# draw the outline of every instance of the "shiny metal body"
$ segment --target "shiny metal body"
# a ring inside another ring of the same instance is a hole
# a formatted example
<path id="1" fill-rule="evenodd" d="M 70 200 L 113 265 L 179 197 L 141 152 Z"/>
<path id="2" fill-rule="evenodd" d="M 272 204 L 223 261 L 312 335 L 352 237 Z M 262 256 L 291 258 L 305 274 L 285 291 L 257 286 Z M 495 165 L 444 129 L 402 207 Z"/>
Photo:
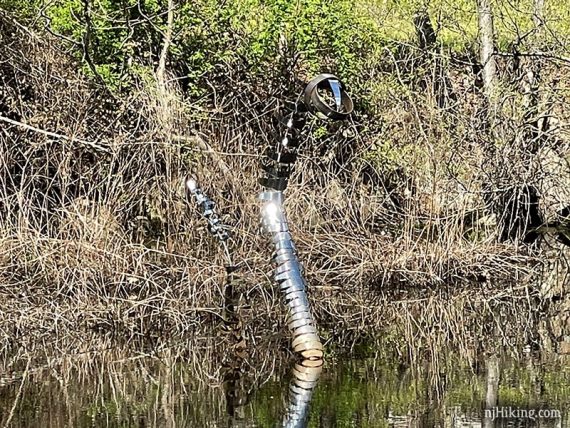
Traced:
<path id="1" fill-rule="evenodd" d="M 208 223 L 208 230 L 222 245 L 227 262 L 226 269 L 228 271 L 228 275 L 235 270 L 227 243 L 230 237 L 226 227 L 222 222 L 215 210 L 215 204 L 201 189 L 195 179 L 191 178 L 187 178 L 185 185 L 187 190 L 197 206 L 201 209 L 201 213 Z"/>
<path id="2" fill-rule="evenodd" d="M 311 364 L 315 361 L 304 361 L 295 365 L 293 369 L 293 377 L 290 384 L 287 408 L 285 414 L 282 425 L 285 428 L 303 428 L 307 426 L 308 420 L 310 403 L 317 383 L 322 371 L 322 361 L 317 365 Z"/>
<path id="3" fill-rule="evenodd" d="M 279 286 L 288 311 L 287 323 L 292 335 L 293 350 L 306 358 L 316 360 L 323 358 L 323 346 L 318 335 L 310 307 L 302 268 L 298 260 L 293 241 L 289 230 L 283 205 L 284 193 L 298 155 L 299 142 L 309 112 L 322 119 L 341 120 L 347 119 L 353 110 L 353 102 L 338 78 L 331 74 L 321 74 L 310 81 L 296 102 L 290 116 L 286 122 L 286 130 L 281 140 L 267 151 L 261 165 L 266 174 L 259 180 L 264 189 L 259 198 L 263 201 L 262 222 L 264 231 L 271 235 L 272 243 L 274 248 L 272 260 L 275 266 L 274 280 Z M 334 98 L 334 105 L 327 101 L 330 97 L 321 96 L 321 91 L 328 91 Z"/>
<path id="4" fill-rule="evenodd" d="M 317 333 L 315 322 L 311 312 L 309 301 L 306 292 L 307 288 L 302 268 L 298 260 L 294 244 L 288 226 L 283 206 L 283 191 L 266 190 L 259 197 L 263 201 L 262 214 L 262 225 L 264 232 L 270 235 L 274 249 L 272 260 L 275 266 L 274 277 L 275 282 L 279 284 L 287 310 L 287 323 L 292 336 L 292 344 L 294 352 L 301 354 L 304 358 L 319 359 L 323 357 L 323 346 Z"/>

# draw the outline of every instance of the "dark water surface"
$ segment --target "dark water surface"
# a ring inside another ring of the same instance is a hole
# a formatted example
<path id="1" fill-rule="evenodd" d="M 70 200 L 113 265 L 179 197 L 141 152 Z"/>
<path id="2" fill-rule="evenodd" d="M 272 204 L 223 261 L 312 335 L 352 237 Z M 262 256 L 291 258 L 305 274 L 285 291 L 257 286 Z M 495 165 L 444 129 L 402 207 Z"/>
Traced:
<path id="1" fill-rule="evenodd" d="M 336 359 L 327 361 L 322 370 L 297 366 L 292 361 L 268 360 L 246 369 L 217 369 L 200 360 L 189 363 L 171 362 L 154 358 L 106 362 L 62 363 L 57 367 L 0 373 L 0 420 L 2 426 L 31 427 L 327 427 L 570 427 L 570 367 L 563 361 L 545 363 L 534 357 L 518 361 L 502 358 L 488 357 L 475 362 L 450 358 L 443 364 L 420 362 L 410 366 L 396 358 Z M 486 400 L 491 405 L 487 416 L 498 415 L 494 421 L 483 418 Z"/>

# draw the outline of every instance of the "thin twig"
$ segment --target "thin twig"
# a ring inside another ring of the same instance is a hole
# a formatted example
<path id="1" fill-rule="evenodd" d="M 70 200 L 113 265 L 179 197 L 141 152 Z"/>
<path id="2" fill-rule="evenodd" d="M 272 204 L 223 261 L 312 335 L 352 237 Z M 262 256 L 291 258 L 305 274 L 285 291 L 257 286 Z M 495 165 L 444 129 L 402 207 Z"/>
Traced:
<path id="1" fill-rule="evenodd" d="M 208 153 L 212 158 L 217 165 L 224 174 L 228 175 L 230 174 L 230 170 L 228 166 L 221 158 L 204 139 L 197 135 L 195 135 L 188 137 L 175 135 L 171 138 L 175 141 L 195 143 L 201 150 Z"/>
<path id="2" fill-rule="evenodd" d="M 97 143 L 71 137 L 40 129 L 30 125 L 1 116 L 0 117 L 0 121 L 5 122 L 18 127 L 54 138 L 59 139 L 66 140 L 70 142 L 79 143 L 88 146 L 92 148 L 106 153 L 110 153 L 109 149 Z"/>
<path id="3" fill-rule="evenodd" d="M 173 0 L 169 0 L 168 3 L 167 28 L 165 33 L 163 47 L 160 56 L 159 63 L 157 71 L 157 79 L 160 86 L 164 91 L 165 85 L 165 75 L 166 63 L 168 52 L 172 39 L 173 28 L 174 18 L 174 4 Z"/>
<path id="4" fill-rule="evenodd" d="M 540 52 L 519 52 L 515 53 L 495 51 L 494 54 L 495 55 L 503 57 L 522 57 L 537 58 L 541 58 L 548 59 L 565 63 L 570 64 L 570 57 L 568 57 Z"/>
<path id="5" fill-rule="evenodd" d="M 4 425 L 5 428 L 9 427 L 14 415 L 19 402 L 22 395 L 23 388 L 27 380 L 30 364 L 30 359 L 28 359 L 24 373 L 15 399 L 7 419 Z"/>
<path id="6" fill-rule="evenodd" d="M 90 12 L 90 5 L 89 0 L 83 0 L 83 13 L 85 21 L 85 28 L 84 32 L 82 36 L 83 58 L 89 67 L 91 71 L 97 80 L 103 87 L 107 89 L 105 81 L 99 73 L 92 59 L 90 51 L 91 47 L 92 30 L 92 26 L 93 28 Z"/>

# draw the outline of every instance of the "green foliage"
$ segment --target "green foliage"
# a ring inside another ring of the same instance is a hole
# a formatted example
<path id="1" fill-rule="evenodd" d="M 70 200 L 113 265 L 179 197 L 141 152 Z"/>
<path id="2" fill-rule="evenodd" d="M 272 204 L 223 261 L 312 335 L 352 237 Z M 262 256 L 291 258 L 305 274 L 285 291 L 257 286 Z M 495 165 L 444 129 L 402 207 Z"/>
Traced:
<path id="1" fill-rule="evenodd" d="M 41 0 L 28 0 L 24 1 L 18 0 L 0 0 L 0 9 L 9 11 L 13 12 L 17 12 L 18 16 L 23 19 L 31 19 L 35 16 L 37 11 L 41 4 Z"/>
<path id="2" fill-rule="evenodd" d="M 280 0 L 266 4 L 265 22 L 261 23 L 260 31 L 252 31 L 251 56 L 260 63 L 277 54 L 278 43 L 280 38 L 293 47 L 295 51 L 302 53 L 303 65 L 309 73 L 315 73 L 324 68 L 333 68 L 343 75 L 355 74 L 359 67 L 357 58 L 366 55 L 375 38 L 375 24 L 370 18 L 358 13 L 352 2 L 346 0 L 331 2 L 323 0 L 306 0 L 295 2 Z"/>
<path id="3" fill-rule="evenodd" d="M 322 421 L 333 421 L 336 427 L 375 427 L 390 426 L 387 416 L 391 414 L 402 416 L 432 412 L 437 415 L 457 409 L 464 414 L 480 414 L 480 405 L 484 400 L 487 388 L 486 372 L 474 373 L 467 363 L 455 355 L 445 355 L 450 360 L 440 367 L 439 386 L 445 385 L 442 400 L 435 409 L 428 392 L 434 388 L 434 373 L 419 366 L 402 371 L 398 364 L 399 360 L 394 358 L 384 359 L 347 360 L 341 359 L 335 364 L 327 366 L 314 392 L 310 406 L 309 428 L 322 426 Z M 563 410 L 568 406 L 567 392 L 568 370 L 560 370 L 551 365 L 541 374 L 536 368 L 526 367 L 514 361 L 504 361 L 501 366 L 499 405 L 526 408 L 541 403 Z M 287 395 L 284 381 L 273 380 L 265 385 L 253 397 L 250 417 L 263 426 L 273 426 L 280 417 L 280 406 Z M 541 397 L 537 397 L 536 387 L 539 382 L 542 386 Z"/>
<path id="4" fill-rule="evenodd" d="M 427 10 L 442 48 L 448 52 L 476 52 L 478 29 L 477 7 L 475 0 L 337 0 L 333 2 L 326 0 L 238 0 L 226 2 L 215 0 L 198 0 L 191 2 L 175 2 L 173 38 L 169 50 L 169 68 L 178 76 L 186 76 L 190 95 L 200 96 L 211 90 L 205 82 L 220 71 L 233 68 L 238 62 L 246 67 L 250 75 L 279 74 L 283 64 L 290 64 L 297 57 L 295 71 L 305 78 L 323 71 L 334 71 L 360 92 L 368 108 L 374 109 L 374 85 L 378 85 L 370 75 L 387 60 L 381 56 L 386 52 L 397 54 L 395 46 L 414 45 L 417 37 L 413 17 L 419 10 Z M 70 41 L 79 60 L 91 59 L 98 75 L 114 90 L 128 88 L 135 81 L 152 74 L 157 67 L 167 25 L 168 0 L 89 0 L 87 9 L 84 0 L 27 1 L 23 4 L 14 0 L 0 0 L 0 7 L 10 10 L 40 26 L 44 24 L 44 19 L 37 19 L 41 9 L 51 30 Z M 534 28 L 532 0 L 523 0 L 515 5 L 497 1 L 493 4 L 498 49 L 509 50 L 520 39 L 531 40 L 525 36 Z M 570 33 L 570 5 L 562 0 L 555 0 L 546 4 L 545 14 L 549 29 L 542 35 L 552 46 L 563 46 Z M 92 73 L 92 67 L 85 67 L 86 73 Z"/>
<path id="5" fill-rule="evenodd" d="M 211 0 L 202 0 L 190 5 L 184 5 L 177 14 L 177 25 L 180 29 L 180 33 L 171 50 L 176 59 L 187 62 L 191 82 L 198 83 L 200 78 L 213 70 L 218 63 L 229 64 L 239 59 L 244 60 L 251 72 L 260 74 L 275 71 L 276 61 L 283 59 L 290 61 L 295 53 L 300 54 L 298 68 L 309 75 L 324 69 L 334 70 L 344 76 L 357 76 L 362 64 L 362 58 L 370 51 L 376 36 L 374 22 L 370 17 L 358 12 L 349 1 L 304 0 L 296 2 L 281 0 L 270 1 L 244 0 L 220 4 Z M 283 58 L 284 52 L 289 52 L 291 57 Z"/>
<path id="6" fill-rule="evenodd" d="M 296 2 L 281 0 L 266 1 L 256 0 L 243 0 L 221 3 L 214 0 L 199 0 L 195 2 L 186 2 L 176 8 L 174 35 L 170 48 L 170 63 L 183 66 L 196 93 L 200 93 L 200 79 L 213 71 L 218 64 L 230 65 L 238 59 L 244 60 L 252 72 L 263 73 L 272 68 L 283 51 L 301 54 L 299 68 L 311 75 L 324 68 L 333 70 L 345 76 L 357 76 L 365 56 L 374 48 L 378 33 L 374 19 L 365 14 L 350 1 L 303 0 Z M 44 4 L 51 30 L 74 42 L 76 54 L 80 60 L 89 55 L 106 82 L 118 87 L 130 82 L 129 78 L 138 75 L 134 65 L 155 69 L 163 42 L 168 10 L 167 0 L 127 0 L 120 2 L 108 0 L 90 0 L 87 11 L 82 0 L 58 0 Z M 31 2 L 26 15 L 37 14 L 41 4 Z M 17 7 L 10 0 L 2 0 L 4 4 L 9 3 L 14 11 Z"/>
<path id="7" fill-rule="evenodd" d="M 398 168 L 406 166 L 410 160 L 410 158 L 414 153 L 414 148 L 409 145 L 399 147 L 394 141 L 382 141 L 375 147 L 376 149 L 367 153 L 366 160 L 370 162 L 380 171 L 389 172 L 397 170 Z"/>

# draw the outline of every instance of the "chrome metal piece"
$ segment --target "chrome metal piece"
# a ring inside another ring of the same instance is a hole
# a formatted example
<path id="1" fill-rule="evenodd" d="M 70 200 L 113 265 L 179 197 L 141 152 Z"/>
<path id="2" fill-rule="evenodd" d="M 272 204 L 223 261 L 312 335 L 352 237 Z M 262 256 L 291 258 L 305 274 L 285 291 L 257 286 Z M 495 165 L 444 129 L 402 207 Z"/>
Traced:
<path id="1" fill-rule="evenodd" d="M 306 300 L 306 297 L 305 290 L 301 289 L 301 290 L 289 292 L 289 293 L 285 295 L 285 299 L 287 302 L 292 301 L 295 299 Z"/>
<path id="2" fill-rule="evenodd" d="M 307 318 L 307 314 L 308 313 L 300 311 L 302 312 L 291 313 L 289 317 L 289 322 L 291 323 L 300 320 L 305 320 L 305 323 Z"/>
<path id="3" fill-rule="evenodd" d="M 303 269 L 298 260 L 294 244 L 288 226 L 282 203 L 284 199 L 281 191 L 266 190 L 259 196 L 263 202 L 262 211 L 262 226 L 264 231 L 271 235 L 274 251 L 272 261 L 275 265 L 274 276 L 274 281 L 279 284 L 285 304 L 288 308 L 287 323 L 292 336 L 293 350 L 300 353 L 306 358 L 322 358 L 322 345 L 318 336 L 315 323 L 311 311 L 309 301 L 306 294 L 306 283 L 303 277 Z"/>
<path id="4" fill-rule="evenodd" d="M 298 320 L 290 320 L 289 325 L 288 323 L 289 328 L 294 329 L 307 325 L 308 321 L 305 319 L 300 319 Z"/>
<path id="5" fill-rule="evenodd" d="M 303 325 L 305 326 L 301 326 L 294 329 L 293 330 L 295 334 L 307 334 L 312 333 L 316 334 L 317 332 L 316 328 L 314 326 L 310 325 Z"/>
<path id="6" fill-rule="evenodd" d="M 293 349 L 297 352 L 301 351 L 305 351 L 310 349 L 313 347 L 309 347 L 309 343 L 311 345 L 316 342 L 320 343 L 319 349 L 322 353 L 322 345 L 319 338 L 316 334 L 312 333 L 306 333 L 301 336 L 297 336 L 292 343 Z"/>
<path id="7" fill-rule="evenodd" d="M 295 365 L 292 371 L 293 376 L 289 386 L 289 392 L 287 408 L 283 420 L 282 427 L 287 428 L 302 428 L 307 426 L 309 413 L 310 403 L 315 389 L 322 371 L 322 361 L 317 361 L 315 366 L 315 361 L 305 360 L 300 363 Z"/>
<path id="8" fill-rule="evenodd" d="M 329 84 L 331 88 L 334 95 L 337 110 L 340 110 L 342 106 L 342 97 L 340 83 L 338 80 L 334 79 L 329 79 Z"/>
<path id="9" fill-rule="evenodd" d="M 291 281 L 287 281 L 288 284 L 285 286 L 280 285 L 280 288 L 285 295 L 296 292 L 305 292 L 305 288 L 304 285 L 294 284 L 291 285 Z"/>
<path id="10" fill-rule="evenodd" d="M 226 227 L 222 222 L 215 210 L 215 204 L 202 190 L 199 186 L 196 180 L 192 178 L 188 178 L 185 183 L 186 188 L 192 198 L 201 210 L 201 214 L 208 221 L 208 230 L 215 238 L 219 240 L 222 245 L 226 259 L 228 263 L 227 267 L 233 267 L 232 258 L 228 247 L 227 242 L 230 237 Z"/>

